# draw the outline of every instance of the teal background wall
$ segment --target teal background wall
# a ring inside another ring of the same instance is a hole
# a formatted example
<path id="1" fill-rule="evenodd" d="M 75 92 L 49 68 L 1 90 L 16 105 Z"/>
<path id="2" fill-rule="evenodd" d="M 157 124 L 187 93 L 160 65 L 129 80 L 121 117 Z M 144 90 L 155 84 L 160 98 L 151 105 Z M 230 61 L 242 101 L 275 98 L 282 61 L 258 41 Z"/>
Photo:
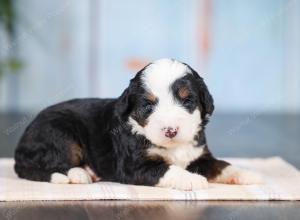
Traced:
<path id="1" fill-rule="evenodd" d="M 190 64 L 204 76 L 215 99 L 217 112 L 235 112 L 300 113 L 300 2 L 283 0 L 191 0 L 187 1 L 183 0 L 137 0 L 119 1 L 115 0 L 87 1 L 62 0 L 44 1 L 32 0 L 22 1 L 18 0 L 18 9 L 21 19 L 17 32 L 17 38 L 12 46 L 8 43 L 3 33 L 0 32 L 0 57 L 6 56 L 10 51 L 14 51 L 21 57 L 25 65 L 19 74 L 6 74 L 0 81 L 0 111 L 37 111 L 50 104 L 76 97 L 116 97 L 122 92 L 135 72 L 145 63 L 163 57 L 172 57 Z"/>

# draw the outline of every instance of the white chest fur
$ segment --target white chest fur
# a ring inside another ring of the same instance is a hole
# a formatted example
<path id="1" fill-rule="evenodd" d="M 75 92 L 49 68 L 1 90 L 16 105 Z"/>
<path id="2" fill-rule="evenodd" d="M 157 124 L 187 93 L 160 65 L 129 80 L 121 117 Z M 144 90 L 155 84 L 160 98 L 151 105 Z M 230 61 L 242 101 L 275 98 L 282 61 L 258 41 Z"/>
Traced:
<path id="1" fill-rule="evenodd" d="M 202 155 L 203 151 L 203 146 L 198 146 L 196 147 L 191 144 L 191 145 L 175 147 L 176 148 L 170 148 L 170 149 L 154 147 L 149 149 L 148 152 L 149 155 L 158 155 L 164 158 L 170 163 L 181 167 L 185 169 L 190 163 Z"/>

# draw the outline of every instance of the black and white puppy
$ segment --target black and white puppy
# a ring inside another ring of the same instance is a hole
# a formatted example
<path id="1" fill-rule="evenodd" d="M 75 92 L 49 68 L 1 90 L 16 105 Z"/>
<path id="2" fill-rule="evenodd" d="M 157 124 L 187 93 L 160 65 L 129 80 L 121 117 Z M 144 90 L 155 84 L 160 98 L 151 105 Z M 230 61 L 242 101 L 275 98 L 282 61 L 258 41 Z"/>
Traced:
<path id="1" fill-rule="evenodd" d="M 98 180 L 140 185 L 165 187 L 183 190 L 194 190 L 206 188 L 209 181 L 218 183 L 239 184 L 253 184 L 261 182 L 259 176 L 252 172 L 235 167 L 224 161 L 215 159 L 208 149 L 205 136 L 205 126 L 214 109 L 213 100 L 202 78 L 189 65 L 170 59 L 162 59 L 150 64 L 137 73 L 121 96 L 116 99 L 78 99 L 72 100 L 48 107 L 39 114 L 27 128 L 21 138 L 15 153 L 15 170 L 19 177 L 37 181 L 48 181 L 52 183 L 90 183 Z"/>

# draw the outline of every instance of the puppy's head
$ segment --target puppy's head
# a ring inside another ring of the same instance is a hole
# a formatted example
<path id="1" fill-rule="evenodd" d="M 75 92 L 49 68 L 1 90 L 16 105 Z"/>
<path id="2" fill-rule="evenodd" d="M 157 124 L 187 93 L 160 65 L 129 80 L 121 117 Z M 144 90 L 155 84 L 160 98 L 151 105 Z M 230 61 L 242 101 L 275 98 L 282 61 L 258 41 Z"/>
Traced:
<path id="1" fill-rule="evenodd" d="M 131 125 L 133 132 L 144 136 L 155 145 L 165 147 L 173 147 L 194 142 L 195 137 L 206 123 L 208 118 L 212 113 L 214 109 L 213 100 L 203 80 L 192 68 L 185 64 L 172 59 L 162 59 L 150 64 L 136 74 L 135 78 L 132 79 L 129 86 L 119 98 L 118 105 L 119 114 Z"/>

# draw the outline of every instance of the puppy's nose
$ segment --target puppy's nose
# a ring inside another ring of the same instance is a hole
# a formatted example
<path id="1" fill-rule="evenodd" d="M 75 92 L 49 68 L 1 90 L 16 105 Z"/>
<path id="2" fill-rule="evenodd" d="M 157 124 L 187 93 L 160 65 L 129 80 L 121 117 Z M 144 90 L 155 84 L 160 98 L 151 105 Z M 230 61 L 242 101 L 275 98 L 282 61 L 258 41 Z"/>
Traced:
<path id="1" fill-rule="evenodd" d="M 177 134 L 178 130 L 178 126 L 177 128 L 167 127 L 162 129 L 166 137 L 170 138 L 174 138 Z"/>

